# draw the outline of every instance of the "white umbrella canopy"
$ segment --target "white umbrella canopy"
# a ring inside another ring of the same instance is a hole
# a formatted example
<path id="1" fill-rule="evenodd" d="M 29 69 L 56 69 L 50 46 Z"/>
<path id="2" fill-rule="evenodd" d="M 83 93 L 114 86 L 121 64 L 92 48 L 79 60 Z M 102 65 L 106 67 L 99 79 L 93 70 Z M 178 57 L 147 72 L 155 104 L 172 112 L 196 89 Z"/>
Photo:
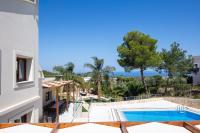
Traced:
<path id="1" fill-rule="evenodd" d="M 121 133 L 121 132 L 120 128 L 108 126 L 98 124 L 88 123 L 86 124 L 84 124 L 80 125 L 67 128 L 61 129 L 58 130 L 58 133 L 78 133 L 82 132 L 87 133 Z"/>
<path id="2" fill-rule="evenodd" d="M 200 124 L 195 126 L 198 127 L 196 128 L 200 129 Z"/>
<path id="3" fill-rule="evenodd" d="M 160 123 L 154 122 L 150 123 L 144 124 L 128 127 L 127 128 L 128 132 L 131 133 L 147 133 L 145 132 L 152 133 L 191 133 L 190 131 L 183 127 L 176 126 L 167 124 Z"/>
<path id="4" fill-rule="evenodd" d="M 193 124 L 187 122 L 178 122 L 176 123 L 172 122 L 171 124 L 167 123 L 168 124 L 154 122 L 141 124 L 141 122 L 139 126 L 137 123 L 133 123 L 123 122 L 122 123 L 116 122 L 112 122 L 106 123 L 108 122 L 98 123 L 78 123 L 74 124 L 70 123 L 58 123 L 54 124 L 50 123 L 36 124 L 14 124 L 8 123 L 0 124 L 0 133 L 38 133 L 78 133 L 82 132 L 93 133 L 140 133 L 147 133 L 145 132 L 152 133 L 192 133 L 192 132 L 196 133 L 200 133 L 200 130 L 198 129 L 200 126 L 198 121 L 194 121 Z M 175 125 L 179 125 L 180 126 L 175 126 Z M 195 122 L 197 125 L 194 124 Z M 135 126 L 130 126 L 133 125 Z"/>
<path id="5" fill-rule="evenodd" d="M 41 126 L 37 126 L 29 124 L 24 124 L 16 126 L 15 126 L 2 129 L 0 129 L 0 133 L 50 133 L 52 130 L 52 128 L 43 127 Z"/>

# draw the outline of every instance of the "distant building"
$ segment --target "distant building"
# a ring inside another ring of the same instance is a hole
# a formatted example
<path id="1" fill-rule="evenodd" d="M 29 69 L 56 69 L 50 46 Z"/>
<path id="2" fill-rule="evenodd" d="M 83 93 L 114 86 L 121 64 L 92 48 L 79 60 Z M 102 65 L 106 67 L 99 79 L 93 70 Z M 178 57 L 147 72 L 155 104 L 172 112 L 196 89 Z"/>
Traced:
<path id="1" fill-rule="evenodd" d="M 38 52 L 38 0 L 0 0 L 0 122 L 6 123 L 11 122 L 19 123 L 22 122 L 29 122 L 34 123 L 39 122 L 40 117 L 42 117 L 42 105 L 41 94 L 42 96 L 41 87 L 41 78 L 40 80 L 41 73 L 39 69 Z"/>
<path id="2" fill-rule="evenodd" d="M 193 81 L 193 85 L 200 85 L 200 73 L 199 69 L 200 65 L 200 56 L 194 56 L 193 58 L 194 68 L 194 72 L 192 73 Z"/>

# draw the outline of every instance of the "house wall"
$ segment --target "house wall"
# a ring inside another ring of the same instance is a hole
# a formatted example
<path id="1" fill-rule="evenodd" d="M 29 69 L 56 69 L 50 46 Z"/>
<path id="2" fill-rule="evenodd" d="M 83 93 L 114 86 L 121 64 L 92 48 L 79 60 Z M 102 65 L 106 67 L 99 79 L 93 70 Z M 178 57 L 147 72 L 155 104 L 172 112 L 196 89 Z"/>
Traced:
<path id="1" fill-rule="evenodd" d="M 192 74 L 193 80 L 193 85 L 200 85 L 200 71 L 196 72 L 198 73 L 194 73 Z M 193 58 L 193 62 L 194 64 L 198 64 L 198 68 L 200 68 L 200 56 L 194 56 Z"/>
<path id="2" fill-rule="evenodd" d="M 28 2 L 24 0 L 1 0 L 0 3 L 0 52 L 1 60 L 0 72 L 1 76 L 0 93 L 0 122 L 7 122 L 13 118 L 24 114 L 22 113 L 24 112 L 32 110 L 31 122 L 39 122 L 39 116 L 42 116 L 41 105 L 40 87 L 39 82 L 40 83 L 38 76 L 38 65 L 39 67 L 38 60 L 38 3 L 34 3 Z M 32 58 L 32 66 L 30 70 L 30 77 L 31 75 L 30 81 L 21 83 L 16 83 L 16 58 L 19 55 Z"/>

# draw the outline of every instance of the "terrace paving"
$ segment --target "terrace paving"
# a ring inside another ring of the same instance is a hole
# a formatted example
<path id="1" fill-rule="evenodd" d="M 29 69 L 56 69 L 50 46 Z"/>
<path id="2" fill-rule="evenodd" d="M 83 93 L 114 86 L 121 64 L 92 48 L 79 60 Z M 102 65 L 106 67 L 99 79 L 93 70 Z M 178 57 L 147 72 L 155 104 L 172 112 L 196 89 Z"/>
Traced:
<path id="1" fill-rule="evenodd" d="M 133 102 L 122 102 L 115 104 L 117 103 L 111 103 L 105 104 L 107 103 L 101 104 L 92 104 L 89 116 L 89 121 L 91 122 L 95 122 L 112 121 L 118 121 L 116 117 L 116 114 L 112 111 L 115 109 L 121 110 L 126 109 L 124 110 L 133 109 L 144 109 L 142 108 L 151 109 L 155 109 L 159 108 L 166 109 L 176 109 L 178 105 L 178 104 L 170 102 L 164 100 L 152 101 L 148 101 L 146 100 L 145 102 L 140 101 L 139 100 L 137 104 L 136 100 L 133 104 Z"/>

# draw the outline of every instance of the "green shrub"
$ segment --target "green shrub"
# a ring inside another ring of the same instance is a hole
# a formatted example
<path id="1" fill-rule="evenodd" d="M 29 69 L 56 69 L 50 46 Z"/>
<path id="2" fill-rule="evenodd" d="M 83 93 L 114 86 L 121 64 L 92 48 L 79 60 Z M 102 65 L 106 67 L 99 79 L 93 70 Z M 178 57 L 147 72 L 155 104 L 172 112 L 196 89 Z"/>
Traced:
<path id="1" fill-rule="evenodd" d="M 196 95 L 192 97 L 195 99 L 200 99 L 200 95 Z"/>
<path id="2" fill-rule="evenodd" d="M 158 90 L 158 88 L 156 87 L 148 87 L 149 90 L 151 94 L 157 94 Z"/>
<path id="3" fill-rule="evenodd" d="M 115 86 L 112 91 L 112 93 L 115 97 L 119 96 L 124 97 L 127 92 L 127 87 L 124 85 L 117 85 L 119 86 Z"/>
<path id="4" fill-rule="evenodd" d="M 139 95 L 143 93 L 145 93 L 145 89 L 142 83 L 138 81 L 131 81 L 127 83 L 128 92 L 128 96 L 135 96 Z"/>
<path id="5" fill-rule="evenodd" d="M 187 94 L 190 90 L 191 89 L 191 85 L 189 84 L 175 84 L 174 86 L 173 84 L 174 92 L 175 96 L 183 96 L 187 95 Z"/>

